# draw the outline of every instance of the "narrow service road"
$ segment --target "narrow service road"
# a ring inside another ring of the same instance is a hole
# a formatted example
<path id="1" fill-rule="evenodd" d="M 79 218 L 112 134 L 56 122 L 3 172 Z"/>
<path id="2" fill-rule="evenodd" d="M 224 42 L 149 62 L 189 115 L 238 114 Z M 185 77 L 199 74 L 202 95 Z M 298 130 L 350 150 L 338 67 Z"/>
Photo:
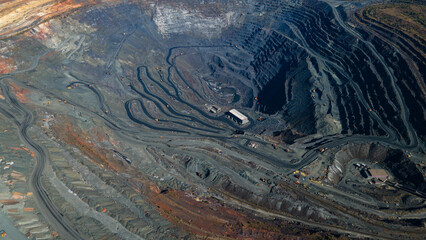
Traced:
<path id="1" fill-rule="evenodd" d="M 21 122 L 12 114 L 0 106 L 0 113 L 7 117 L 16 125 L 19 130 L 19 134 L 21 139 L 29 148 L 35 152 L 36 156 L 36 163 L 29 181 L 30 185 L 30 189 L 33 193 L 34 199 L 38 206 L 40 211 L 49 223 L 59 234 L 59 235 L 65 239 L 84 239 L 77 230 L 73 228 L 69 222 L 64 217 L 62 213 L 58 210 L 49 197 L 42 185 L 40 178 L 44 169 L 47 159 L 47 155 L 45 149 L 32 140 L 28 135 L 27 131 L 33 122 L 34 118 L 32 112 L 24 107 L 11 95 L 8 87 L 0 83 L 2 91 L 12 107 L 22 114 L 24 118 Z"/>

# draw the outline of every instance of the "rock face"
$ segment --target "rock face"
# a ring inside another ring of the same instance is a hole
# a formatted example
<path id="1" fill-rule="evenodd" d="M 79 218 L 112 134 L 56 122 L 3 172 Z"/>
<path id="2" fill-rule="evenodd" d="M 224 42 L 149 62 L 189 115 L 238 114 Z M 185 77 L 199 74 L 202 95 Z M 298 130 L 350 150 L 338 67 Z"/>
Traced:
<path id="1" fill-rule="evenodd" d="M 184 34 L 184 33 L 193 35 L 199 33 L 205 37 L 210 38 L 219 36 L 222 30 L 232 25 L 235 19 L 235 12 L 220 13 L 220 15 L 215 14 L 211 14 L 211 16 L 205 15 L 205 12 L 199 12 L 197 9 L 191 10 L 183 8 L 157 5 L 155 8 L 153 20 L 157 26 L 159 32 L 165 37 L 170 37 L 175 34 Z M 214 5 L 209 7 L 213 9 Z"/>
<path id="2" fill-rule="evenodd" d="M 404 96 L 420 104 L 418 97 L 425 95 L 419 93 L 416 101 L 405 87 L 397 83 L 397 79 L 412 79 L 414 75 L 397 67 L 406 64 L 404 58 L 391 51 L 386 42 L 373 38 L 372 45 L 352 32 L 349 26 L 343 23 L 340 14 L 324 2 L 308 1 L 301 3 L 292 3 L 267 1 L 259 2 L 250 1 L 234 2 L 196 2 L 186 1 L 178 4 L 165 2 L 147 4 L 145 8 L 150 12 L 159 32 L 167 39 L 175 39 L 188 34 L 196 38 L 208 38 L 212 44 L 227 45 L 243 50 L 236 54 L 218 55 L 212 56 L 211 76 L 217 79 L 221 76 L 232 76 L 233 86 L 241 86 L 241 91 L 258 98 L 254 101 L 243 96 L 241 100 L 244 106 L 253 106 L 257 110 L 267 114 L 280 113 L 289 125 L 305 133 L 320 133 L 327 134 L 344 133 L 374 135 L 397 135 L 407 143 L 415 140 L 411 133 L 414 126 L 422 138 L 423 134 L 418 121 L 425 118 L 418 115 L 418 111 L 411 110 L 412 114 L 406 114 Z M 398 64 L 391 59 L 396 57 Z M 268 28 L 263 27 L 268 23 Z"/>
<path id="3" fill-rule="evenodd" d="M 337 134 L 341 133 L 342 129 L 341 122 L 333 118 L 331 114 L 327 114 L 323 117 L 318 119 L 316 123 L 316 128 L 318 132 L 324 135 L 330 135 Z"/>
<path id="4" fill-rule="evenodd" d="M 277 131 L 272 134 L 274 135 L 272 136 L 277 137 L 282 141 L 288 144 L 292 144 L 294 143 L 296 139 L 303 137 L 304 137 L 304 135 L 297 132 L 298 131 L 288 129 L 288 130 L 281 131 Z"/>
<path id="5" fill-rule="evenodd" d="M 398 180 L 398 182 L 401 182 L 410 186 L 417 190 L 422 192 L 426 192 L 426 182 L 424 177 L 421 171 L 417 168 L 416 164 L 411 161 L 406 156 L 403 151 L 398 150 L 394 150 L 389 152 L 387 157 L 384 159 L 383 163 L 392 173 Z"/>
<path id="6" fill-rule="evenodd" d="M 156 29 L 165 42 L 185 39 L 182 44 L 209 41 L 212 45 L 223 46 L 229 45 L 244 50 L 237 53 L 217 54 L 211 55 L 212 63 L 211 72 L 204 72 L 202 78 L 226 76 L 231 76 L 233 86 L 241 86 L 242 95 L 235 93 L 235 99 L 247 106 L 267 114 L 280 113 L 285 121 L 291 126 L 304 133 L 313 133 L 318 132 L 323 134 L 346 133 L 374 135 L 397 135 L 407 143 L 414 141 L 413 131 L 417 130 L 419 137 L 424 138 L 422 122 L 426 118 L 415 109 L 424 109 L 424 91 L 416 92 L 417 78 L 409 69 L 407 60 L 397 52 L 393 51 L 389 44 L 374 36 L 369 44 L 349 29 L 347 24 L 342 23 L 340 14 L 324 2 L 308 1 L 302 3 L 265 1 L 190 1 L 176 2 L 135 1 L 152 20 Z M 3 18 L 10 20 L 3 22 L 6 36 L 15 30 L 20 31 L 31 25 L 30 19 L 35 22 L 41 21 L 45 18 L 87 5 L 97 4 L 97 1 L 81 2 L 66 1 L 58 5 L 51 1 L 31 1 L 25 5 L 19 1 L 10 1 L 2 6 L 6 9 L 18 9 L 29 20 L 24 24 L 9 17 L 10 11 L 3 11 Z M 85 40 L 76 35 L 76 39 L 69 39 L 70 43 Z M 32 17 L 37 11 L 44 12 L 36 17 Z M 398 83 L 396 79 L 404 79 L 404 84 Z M 216 68 L 217 59 L 223 62 Z M 408 89 L 407 85 L 415 85 Z"/>
<path id="7" fill-rule="evenodd" d="M 391 174 L 395 177 L 398 182 L 408 185 L 422 192 L 425 191 L 426 182 L 421 172 L 413 161 L 410 160 L 403 151 L 395 149 L 388 148 L 374 144 L 351 144 L 344 147 L 336 153 L 332 165 L 328 168 L 327 178 L 330 183 L 337 184 L 344 175 L 349 161 L 356 159 L 371 163 L 378 163 L 389 170 Z"/>
<path id="8" fill-rule="evenodd" d="M 99 3 L 114 2 L 113 0 L 109 1 L 97 0 L 80 1 L 68 0 L 63 1 L 47 0 L 7 0 L 1 2 L 0 9 L 0 39 L 6 38 L 20 33 L 29 30 L 42 22 L 62 14 L 65 14 L 71 11 L 85 6 L 94 5 Z"/>
<path id="9" fill-rule="evenodd" d="M 350 161 L 356 159 L 373 163 L 386 161 L 386 157 L 390 150 L 382 146 L 379 146 L 375 144 L 351 144 L 344 147 L 335 154 L 334 159 L 331 165 L 328 170 L 327 178 L 330 183 L 336 184 L 340 182 L 346 171 L 347 166 Z"/>

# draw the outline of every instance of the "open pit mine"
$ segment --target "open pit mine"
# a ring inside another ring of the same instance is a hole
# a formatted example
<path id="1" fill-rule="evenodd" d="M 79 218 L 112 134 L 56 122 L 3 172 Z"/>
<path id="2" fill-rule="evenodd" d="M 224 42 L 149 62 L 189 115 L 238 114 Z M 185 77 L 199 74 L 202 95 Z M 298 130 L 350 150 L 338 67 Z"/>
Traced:
<path id="1" fill-rule="evenodd" d="M 249 0 L 62 0 L 0 0 L 0 239 L 94 239 L 98 240 L 177 239 L 424 239 L 426 235 L 426 165 L 425 151 L 426 129 L 426 58 L 425 1 Z"/>

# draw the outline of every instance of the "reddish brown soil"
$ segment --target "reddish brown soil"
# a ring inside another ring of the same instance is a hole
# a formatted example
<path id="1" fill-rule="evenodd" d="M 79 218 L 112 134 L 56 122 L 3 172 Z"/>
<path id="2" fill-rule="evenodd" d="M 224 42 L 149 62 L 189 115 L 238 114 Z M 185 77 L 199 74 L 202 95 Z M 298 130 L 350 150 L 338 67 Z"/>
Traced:
<path id="1" fill-rule="evenodd" d="M 12 59 L 10 58 L 6 58 L 0 57 L 0 75 L 5 74 L 7 74 L 15 70 L 16 68 Z"/>
<path id="2" fill-rule="evenodd" d="M 173 190 L 167 191 L 162 193 L 155 183 L 151 181 L 139 171 L 131 166 L 122 164 L 122 162 L 115 159 L 109 150 L 98 147 L 95 143 L 103 141 L 113 141 L 106 134 L 97 129 L 93 129 L 88 132 L 81 130 L 61 116 L 57 116 L 55 123 L 52 128 L 57 138 L 61 139 L 65 143 L 76 147 L 94 163 L 104 168 L 110 169 L 116 172 L 124 172 L 132 176 L 132 182 L 131 186 L 137 191 L 148 197 L 148 201 L 153 205 L 162 216 L 175 225 L 184 230 L 202 238 L 215 239 L 292 239 L 283 236 L 281 229 L 274 224 L 264 223 L 246 214 L 223 205 L 219 201 L 212 199 L 199 199 L 189 192 Z"/>
<path id="3" fill-rule="evenodd" d="M 18 101 L 22 102 L 23 103 L 28 101 L 28 98 L 25 96 L 30 92 L 26 89 L 24 89 L 20 87 L 12 82 L 10 82 L 10 86 L 12 90 L 12 91 L 16 97 Z"/>
<path id="4" fill-rule="evenodd" d="M 98 0 L 89 0 L 85 1 L 65 0 L 61 1 L 53 0 L 7 0 L 1 1 L 0 8 L 0 37 L 6 37 L 18 34 L 33 27 L 32 24 L 38 22 L 42 23 L 50 19 L 63 14 L 82 7 L 107 2 L 116 2 L 116 0 L 110 0 L 106 1 Z"/>

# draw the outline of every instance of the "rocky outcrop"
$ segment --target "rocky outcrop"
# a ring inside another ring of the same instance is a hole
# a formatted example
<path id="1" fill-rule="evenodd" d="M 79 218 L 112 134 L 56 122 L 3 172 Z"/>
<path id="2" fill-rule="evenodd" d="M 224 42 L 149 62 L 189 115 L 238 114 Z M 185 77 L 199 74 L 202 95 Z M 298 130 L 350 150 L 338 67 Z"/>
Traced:
<path id="1" fill-rule="evenodd" d="M 44 0 L 8 0 L 2 2 L 0 6 L 0 39 L 9 37 L 30 29 L 47 20 L 60 15 L 85 6 L 108 2 L 108 1 L 98 0 L 80 1 L 64 0 L 66 1 Z M 113 0 L 109 1 L 113 2 Z"/>
<path id="2" fill-rule="evenodd" d="M 426 192 L 426 182 L 424 177 L 421 171 L 417 168 L 416 164 L 411 161 L 402 150 L 392 150 L 388 152 L 387 157 L 383 160 L 383 164 L 392 172 L 392 174 L 399 182 L 407 185 L 422 192 Z"/>

